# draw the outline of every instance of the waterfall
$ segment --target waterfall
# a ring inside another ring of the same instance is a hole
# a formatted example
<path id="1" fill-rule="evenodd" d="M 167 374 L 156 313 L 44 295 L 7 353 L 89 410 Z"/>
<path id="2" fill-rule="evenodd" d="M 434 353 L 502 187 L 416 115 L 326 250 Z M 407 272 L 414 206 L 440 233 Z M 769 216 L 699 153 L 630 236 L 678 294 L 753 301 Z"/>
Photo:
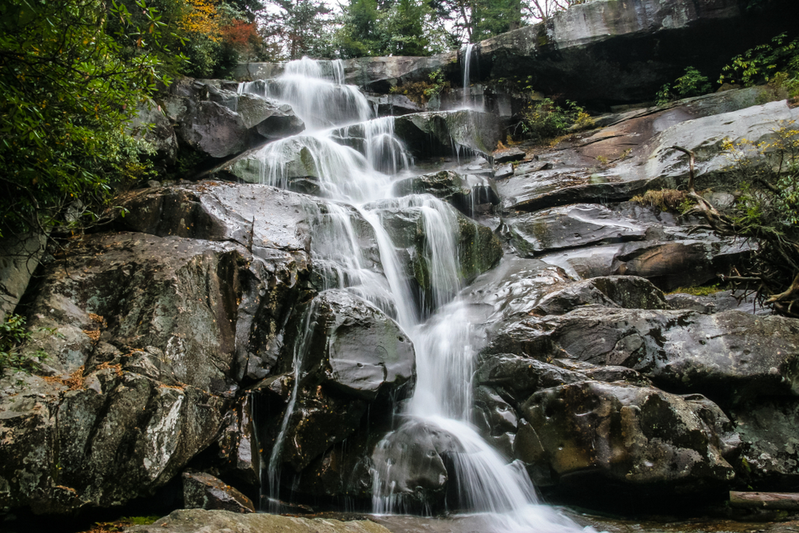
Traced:
<path id="1" fill-rule="evenodd" d="M 471 105 L 471 96 L 469 88 L 470 86 L 470 66 L 474 43 L 468 43 L 465 48 L 463 54 L 463 89 L 462 104 L 464 108 L 469 108 Z"/>
<path id="2" fill-rule="evenodd" d="M 306 209 L 313 226 L 312 255 L 320 289 L 344 288 L 375 304 L 395 319 L 413 340 L 417 356 L 417 385 L 413 396 L 399 416 L 403 422 L 377 445 L 373 453 L 373 512 L 390 513 L 405 510 L 393 460 L 379 460 L 407 445 L 401 440 L 422 428 L 436 428 L 451 450 L 452 485 L 459 510 L 487 515 L 499 531 L 565 532 L 580 529 L 548 507 L 538 505 L 535 490 L 523 466 L 507 462 L 478 435 L 471 424 L 473 359 L 485 341 L 478 320 L 472 319 L 470 308 L 456 297 L 463 284 L 458 261 L 458 221 L 451 206 L 427 194 L 391 198 L 391 177 L 413 166 L 401 142 L 393 135 L 393 118 L 371 120 L 364 96 L 354 87 L 343 85 L 344 74 L 341 62 L 318 62 L 305 59 L 287 64 L 284 74 L 277 79 L 242 84 L 240 91 L 258 93 L 290 104 L 313 131 L 271 143 L 260 151 L 262 183 L 286 187 L 291 165 L 304 164 L 306 173 L 318 180 L 320 193 L 326 200 L 310 203 Z M 384 225 L 391 209 L 419 217 L 426 236 L 422 260 L 428 268 L 430 291 L 417 308 L 394 245 Z M 311 305 L 292 362 L 293 387 L 269 461 L 269 496 L 278 499 L 279 461 L 297 395 L 313 312 Z M 465 49 L 464 96 L 467 85 L 472 44 Z M 363 248 L 364 235 L 368 230 L 377 244 L 377 250 Z M 367 223 L 369 228 L 359 228 L 356 219 Z M 410 460 L 400 453 L 400 461 Z"/>

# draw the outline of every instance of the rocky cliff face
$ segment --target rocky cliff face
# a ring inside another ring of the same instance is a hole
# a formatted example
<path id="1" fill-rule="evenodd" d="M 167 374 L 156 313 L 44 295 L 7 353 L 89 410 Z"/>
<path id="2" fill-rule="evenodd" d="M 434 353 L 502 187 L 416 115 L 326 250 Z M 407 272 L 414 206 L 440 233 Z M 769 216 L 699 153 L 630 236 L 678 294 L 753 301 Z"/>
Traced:
<path id="1" fill-rule="evenodd" d="M 497 85 L 497 80 L 517 79 L 545 94 L 555 94 L 599 109 L 613 105 L 650 101 L 661 86 L 683 75 L 686 67 L 693 66 L 703 72 L 717 72 L 734 56 L 783 32 L 795 33 L 792 21 L 799 17 L 799 6 L 789 0 L 755 3 L 736 0 L 678 0 L 667 2 L 656 0 L 593 0 L 553 15 L 549 20 L 476 43 L 471 60 L 471 90 L 476 98 L 488 100 L 495 111 L 502 114 L 510 102 L 497 87 L 485 92 L 484 84 Z M 464 54 L 451 52 L 428 58 L 395 57 L 351 59 L 344 62 L 347 82 L 358 85 L 369 91 L 384 93 L 412 82 L 427 81 L 430 73 L 440 69 L 458 89 L 463 79 Z M 284 69 L 283 64 L 251 63 L 239 67 L 233 74 L 236 79 L 246 80 L 277 75 Z M 446 106 L 457 106 L 463 100 L 459 92 Z"/>
<path id="2" fill-rule="evenodd" d="M 796 436 L 799 405 L 799 323 L 724 291 L 705 296 L 662 292 L 707 283 L 746 261 L 756 243 L 718 237 L 695 218 L 630 201 L 637 193 L 685 184 L 688 162 L 670 147 L 676 144 L 697 151 L 697 185 L 719 202 L 732 199 L 737 186 L 720 143 L 725 138 L 765 139 L 778 123 L 799 120 L 799 110 L 780 100 L 761 105 L 761 89 L 735 91 L 604 117 L 604 127 L 567 137 L 553 146 L 493 152 L 501 131 L 497 117 L 473 111 L 412 113 L 392 123 L 420 169 L 392 183 L 393 197 L 356 206 L 330 201 L 324 169 L 309 150 L 293 152 L 280 188 L 265 184 L 262 142 L 291 136 L 305 126 L 293 111 L 264 97 L 238 94 L 222 81 L 178 85 L 159 109 L 178 126 L 164 134 L 167 153 L 174 130 L 181 145 L 214 160 L 232 159 L 206 180 L 152 186 L 124 194 L 117 202 L 128 211 L 105 229 L 69 239 L 40 270 L 18 310 L 27 314 L 32 337 L 22 350 L 49 354 L 41 368 L 29 374 L 7 370 L 0 380 L 0 510 L 24 508 L 46 514 L 122 505 L 183 479 L 187 503 L 243 511 L 259 506 L 277 508 L 289 502 L 259 501 L 261 482 L 267 478 L 299 502 L 334 507 L 344 499 L 365 508 L 380 489 L 376 474 L 391 466 L 393 487 L 411 509 L 446 509 L 458 482 L 452 466 L 467 449 L 451 432 L 419 420 L 398 426 L 392 416 L 422 378 L 410 332 L 399 325 L 400 305 L 352 289 L 372 281 L 385 292 L 393 268 L 420 316 L 433 315 L 457 293 L 474 328 L 476 360 L 470 379 L 471 419 L 483 437 L 508 460 L 518 460 L 541 489 L 585 506 L 611 504 L 605 494 L 631 502 L 713 501 L 730 488 L 796 489 Z M 546 26 L 566 54 L 613 40 L 602 32 L 630 37 L 688 30 L 741 16 L 741 8 L 733 2 L 674 3 L 597 1 Z M 450 202 L 436 211 L 439 226 L 449 224 L 458 286 L 448 286 L 435 267 L 436 227 L 429 225 L 432 197 Z M 336 145 L 369 154 L 367 125 L 337 129 Z M 481 45 L 497 70 L 518 32 Z M 165 520 L 175 531 L 199 520 L 217 520 L 222 514 L 183 513 Z M 525 52 L 540 58 L 550 44 L 537 42 Z M 397 81 L 413 69 L 406 63 L 390 77 Z M 574 34 L 579 12 L 589 29 Z M 241 490 L 222 496 L 226 482 Z M 397 261 L 386 261 L 388 245 Z M 361 270 L 341 268 L 356 261 Z"/>

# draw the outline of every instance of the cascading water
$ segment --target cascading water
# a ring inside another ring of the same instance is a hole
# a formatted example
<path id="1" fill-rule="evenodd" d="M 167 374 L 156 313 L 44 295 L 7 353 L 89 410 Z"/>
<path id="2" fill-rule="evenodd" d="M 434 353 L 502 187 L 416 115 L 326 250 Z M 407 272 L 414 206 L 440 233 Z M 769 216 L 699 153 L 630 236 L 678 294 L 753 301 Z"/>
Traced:
<path id="1" fill-rule="evenodd" d="M 474 43 L 468 43 L 465 48 L 462 55 L 463 69 L 463 89 L 462 106 L 467 109 L 471 104 L 471 96 L 469 88 L 470 86 L 470 66 Z"/>
<path id="2" fill-rule="evenodd" d="M 321 288 L 344 288 L 373 303 L 395 318 L 412 339 L 416 350 L 418 379 L 415 394 L 400 417 L 406 421 L 382 440 L 373 453 L 373 458 L 407 446 L 401 439 L 423 427 L 439 428 L 438 437 L 452 450 L 451 461 L 458 509 L 491 515 L 495 529 L 506 531 L 574 531 L 576 526 L 547 507 L 536 505 L 535 489 L 522 466 L 509 464 L 480 437 L 469 423 L 472 406 L 472 357 L 480 349 L 481 335 L 466 305 L 455 297 L 462 284 L 457 258 L 459 253 L 455 238 L 458 223 L 450 206 L 427 194 L 391 198 L 391 176 L 410 168 L 410 161 L 394 134 L 392 118 L 369 120 L 368 103 L 356 88 L 342 84 L 344 77 L 340 62 L 316 62 L 305 59 L 287 64 L 284 74 L 275 80 L 242 84 L 240 91 L 258 93 L 292 105 L 312 131 L 269 144 L 260 151 L 262 183 L 285 187 L 292 172 L 291 165 L 304 164 L 306 174 L 317 179 L 320 194 L 331 201 L 309 202 L 306 209 L 314 227 L 312 256 Z M 393 209 L 421 216 L 426 244 L 421 260 L 428 266 L 430 291 L 417 308 L 390 236 L 384 227 L 384 215 Z M 296 345 L 292 363 L 293 387 L 269 461 L 269 496 L 278 499 L 279 459 L 302 376 L 304 350 L 308 340 L 303 337 Z M 392 462 L 373 461 L 373 512 L 389 513 L 404 509 L 402 491 L 392 473 Z M 361 237 L 370 230 L 378 250 L 364 249 Z M 419 322 L 426 310 L 434 312 L 426 323 Z M 305 337 L 312 325 L 304 324 Z M 357 220 L 369 225 L 359 229 Z"/>

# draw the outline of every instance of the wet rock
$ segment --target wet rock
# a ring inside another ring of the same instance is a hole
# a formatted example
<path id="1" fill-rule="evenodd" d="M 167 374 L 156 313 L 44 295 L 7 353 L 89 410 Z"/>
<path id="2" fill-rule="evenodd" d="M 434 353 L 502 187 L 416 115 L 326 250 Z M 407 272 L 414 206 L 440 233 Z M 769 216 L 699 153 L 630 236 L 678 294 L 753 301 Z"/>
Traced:
<path id="1" fill-rule="evenodd" d="M 503 150 L 498 150 L 493 153 L 494 163 L 501 164 L 523 160 L 526 155 L 524 151 L 518 148 L 508 148 Z"/>
<path id="2" fill-rule="evenodd" d="M 454 198 L 461 202 L 465 201 L 471 191 L 466 185 L 465 181 L 461 175 L 453 171 L 441 171 L 436 173 L 426 174 L 401 180 L 394 183 L 392 191 L 395 195 L 402 196 L 412 194 L 430 194 L 444 200 L 451 200 Z"/>
<path id="3" fill-rule="evenodd" d="M 546 362 L 520 355 L 510 354 L 497 354 L 482 359 L 475 372 L 475 383 L 496 391 L 505 400 L 516 408 L 520 407 L 528 397 L 538 391 L 560 385 L 592 380 L 607 382 L 622 381 L 634 385 L 651 386 L 651 381 L 635 370 L 621 366 L 605 365 L 598 365 L 566 359 L 556 359 Z"/>
<path id="4" fill-rule="evenodd" d="M 498 394 L 488 387 L 478 387 L 475 392 L 474 405 L 474 422 L 480 432 L 492 445 L 496 449 L 508 459 L 514 456 L 513 447 L 518 427 L 518 416 L 515 409 Z"/>
<path id="5" fill-rule="evenodd" d="M 545 251 L 579 247 L 602 243 L 619 242 L 644 239 L 647 229 L 632 219 L 614 214 L 609 208 L 596 204 L 575 204 L 568 206 L 539 211 L 532 214 L 515 217 L 507 221 L 512 244 L 521 255 L 528 256 Z"/>
<path id="6" fill-rule="evenodd" d="M 246 128 L 252 132 L 256 132 L 265 140 L 274 140 L 290 136 L 304 131 L 306 125 L 296 115 L 291 107 L 286 104 L 280 104 L 269 99 L 256 94 L 246 93 L 239 94 L 238 92 L 209 88 L 210 94 L 210 100 L 224 106 L 241 116 Z"/>
<path id="7" fill-rule="evenodd" d="M 225 107 L 214 102 L 206 101 L 196 102 L 189 100 L 186 111 L 178 127 L 177 132 L 180 139 L 193 149 L 202 154 L 213 158 L 220 159 L 243 152 L 249 145 L 248 129 L 241 116 Z"/>
<path id="8" fill-rule="evenodd" d="M 468 216 L 473 215 L 478 209 L 500 203 L 492 181 L 472 175 L 462 175 L 454 171 L 441 171 L 436 173 L 426 174 L 401 180 L 394 183 L 392 190 L 395 195 L 400 196 L 412 194 L 430 194 L 450 203 L 460 211 Z"/>
<path id="9" fill-rule="evenodd" d="M 799 474 L 796 469 L 799 465 L 799 442 L 797 438 L 799 407 L 797 400 L 788 398 L 766 398 L 756 401 L 745 402 L 730 409 L 730 416 L 742 441 L 740 458 L 734 463 L 741 483 L 758 490 L 769 491 L 795 491 L 799 484 Z"/>
<path id="10" fill-rule="evenodd" d="M 522 407 L 521 412 L 530 429 L 519 433 L 516 440 L 530 440 L 523 447 L 536 452 L 523 460 L 533 463 L 548 463 L 552 472 L 552 477 L 562 490 L 589 490 L 593 488 L 613 486 L 631 498 L 647 498 L 650 491 L 663 491 L 707 495 L 707 491 L 723 489 L 736 475 L 725 457 L 731 457 L 740 444 L 729 420 L 717 406 L 700 395 L 678 396 L 652 388 L 625 384 L 585 381 L 542 390 L 532 395 Z"/>
<path id="11" fill-rule="evenodd" d="M 402 508 L 413 509 L 440 506 L 444 500 L 449 479 L 446 463 L 448 455 L 463 452 L 461 444 L 452 434 L 432 424 L 412 419 L 402 424 L 396 431 L 389 432 L 377 445 L 372 452 L 372 460 L 377 477 L 376 498 L 391 497 L 400 502 Z"/>
<path id="12" fill-rule="evenodd" d="M 373 401 L 380 395 L 386 396 L 391 395 L 399 399 L 411 391 L 415 378 L 415 355 L 412 343 L 395 322 L 381 311 L 367 302 L 343 290 L 328 290 L 319 294 L 311 306 L 310 322 L 314 327 L 305 349 L 310 357 L 303 360 L 303 366 L 309 374 L 315 374 L 322 384 L 335 388 L 347 395 Z"/>
<path id="13" fill-rule="evenodd" d="M 425 111 L 422 107 L 410 100 L 407 96 L 400 94 L 390 94 L 386 95 L 368 95 L 367 98 L 372 105 L 377 108 L 377 114 L 379 117 L 388 116 L 399 116 L 412 113 L 419 113 Z"/>
<path id="14" fill-rule="evenodd" d="M 250 499 L 233 487 L 227 485 L 220 480 L 206 473 L 193 473 L 185 472 L 183 476 L 183 488 L 184 508 L 190 509 L 222 510 L 237 513 L 255 513 L 255 507 Z"/>
<path id="15" fill-rule="evenodd" d="M 218 451 L 218 457 L 223 461 L 219 471 L 227 478 L 234 479 L 239 486 L 244 487 L 251 493 L 256 493 L 260 491 L 260 481 L 261 461 L 252 414 L 254 399 L 249 394 L 239 399 L 235 407 L 225 414 L 225 424 L 217 441 Z"/>
<path id="16" fill-rule="evenodd" d="M 177 156 L 178 146 L 176 134 L 171 124 L 159 105 L 155 102 L 149 99 L 137 107 L 136 114 L 127 126 L 127 130 L 130 134 L 151 144 L 155 149 L 157 159 L 169 164 L 173 164 Z"/>
<path id="17" fill-rule="evenodd" d="M 228 401 L 216 394 L 188 385 L 169 385 L 125 368 L 124 364 L 115 363 L 85 374 L 78 371 L 67 379 L 28 376 L 20 389 L 13 375 L 2 382 L 2 401 L 5 415 L 0 430 L 5 445 L 0 449 L 0 477 L 7 480 L 0 504 L 6 507 L 32 506 L 39 513 L 66 513 L 85 507 L 107 507 L 122 504 L 138 496 L 144 496 L 170 480 L 198 453 L 211 443 L 220 426 Z"/>
<path id="18" fill-rule="evenodd" d="M 570 358 L 601 365 L 620 365 L 635 369 L 650 377 L 655 384 L 669 390 L 685 392 L 701 392 L 722 403 L 745 398 L 780 395 L 796 396 L 799 327 L 792 320 L 779 317 L 757 317 L 736 311 L 728 311 L 710 315 L 702 315 L 687 311 L 616 309 L 600 306 L 585 306 L 561 315 L 511 321 L 498 330 L 488 351 L 517 353 L 544 360 L 550 357 Z"/>
<path id="19" fill-rule="evenodd" d="M 316 501 L 324 500 L 331 501 L 344 497 L 367 506 L 371 506 L 373 483 L 373 464 L 370 453 L 388 430 L 382 427 L 370 427 L 359 430 L 350 436 L 343 442 L 335 444 L 314 460 L 293 479 L 293 487 L 297 494 Z"/>
<path id="20" fill-rule="evenodd" d="M 508 163 L 508 164 L 503 165 L 496 170 L 494 174 L 494 178 L 498 180 L 508 178 L 514 174 L 514 169 L 512 164 Z"/>
<path id="21" fill-rule="evenodd" d="M 255 478 L 252 446 L 246 434 L 231 436 L 247 424 L 240 411 L 231 411 L 240 380 L 266 375 L 277 361 L 285 322 L 301 292 L 299 279 L 308 275 L 308 238 L 302 231 L 304 215 L 296 196 L 265 187 L 250 189 L 208 182 L 185 187 L 145 189 L 119 200 L 130 212 L 116 222 L 119 233 L 92 234 L 75 240 L 44 271 L 29 306 L 32 339 L 23 349 L 27 354 L 42 349 L 50 355 L 36 374 L 25 378 L 25 388 L 15 385 L 18 374 L 5 377 L 0 400 L 5 416 L 0 428 L 8 447 L 0 448 L 3 464 L 0 477 L 9 481 L 1 505 L 5 507 L 34 506 L 38 512 L 69 512 L 86 506 L 107 507 L 146 495 L 167 483 L 201 452 L 216 442 L 221 456 L 215 460 L 232 477 Z M 290 230 L 281 230 L 292 216 L 298 218 Z"/>
<path id="22" fill-rule="evenodd" d="M 501 135 L 499 120 L 496 116 L 471 110 L 462 110 L 450 112 L 431 112 L 406 115 L 395 119 L 395 133 L 416 157 L 426 157 L 467 153 L 476 153 L 489 159 Z"/>
<path id="23" fill-rule="evenodd" d="M 497 268 L 481 277 L 463 293 L 464 298 L 485 311 L 481 321 L 491 331 L 499 324 L 509 321 L 522 320 L 549 315 L 561 315 L 585 305 L 597 305 L 635 309 L 668 309 L 663 293 L 647 280 L 632 276 L 619 276 L 601 277 L 575 282 L 561 269 L 538 260 L 507 258 Z"/>
<path id="24" fill-rule="evenodd" d="M 647 225 L 645 241 L 632 241 L 553 251 L 540 256 L 546 262 L 561 267 L 573 277 L 582 278 L 622 274 L 643 277 L 648 279 L 663 290 L 670 291 L 683 287 L 691 287 L 716 281 L 721 273 L 727 275 L 732 267 L 748 260 L 753 249 L 752 243 L 730 238 L 719 237 L 709 230 L 689 226 Z"/>
<path id="25" fill-rule="evenodd" d="M 228 531 L 290 531 L 298 533 L 390 533 L 388 529 L 369 520 L 347 522 L 331 519 L 310 519 L 288 516 L 282 516 L 263 513 L 243 514 L 220 510 L 187 509 L 174 511 L 169 515 L 148 526 L 138 526 L 128 529 L 134 533 L 192 533 L 203 530 L 223 532 Z"/>
<path id="26" fill-rule="evenodd" d="M 263 379 L 276 364 L 283 342 L 282 326 L 288 318 L 299 295 L 302 280 L 308 278 L 310 267 L 310 223 L 305 210 L 306 200 L 300 195 L 264 186 L 238 185 L 209 181 L 191 185 L 140 191 L 125 198 L 123 203 L 130 213 L 116 222 L 120 228 L 161 236 L 175 235 L 187 238 L 236 243 L 257 259 L 251 262 L 241 282 L 245 286 L 237 312 L 236 331 L 236 379 Z"/>
<path id="27" fill-rule="evenodd" d="M 730 173 L 731 162 L 727 153 L 721 148 L 724 138 L 737 139 L 745 138 L 756 144 L 773 135 L 774 123 L 799 119 L 799 108 L 790 109 L 785 100 L 729 112 L 694 119 L 686 110 L 676 121 L 667 121 L 660 127 L 655 122 L 664 115 L 650 115 L 646 124 L 638 125 L 626 147 L 633 152 L 615 164 L 603 169 L 596 169 L 596 160 L 576 150 L 572 158 L 552 165 L 549 169 L 535 170 L 534 166 L 527 171 L 520 164 L 513 177 L 500 181 L 497 185 L 505 209 L 531 211 L 579 202 L 593 202 L 599 198 L 604 202 L 625 201 L 648 190 L 672 189 L 684 186 L 688 179 L 688 159 L 670 148 L 676 144 L 697 153 L 696 178 L 697 189 L 712 188 L 717 191 L 732 191 L 738 184 Z M 580 142 L 597 149 L 600 141 L 610 134 L 602 130 L 595 135 Z"/>
<path id="28" fill-rule="evenodd" d="M 303 312 L 302 318 L 296 321 L 288 344 L 294 365 L 300 364 L 302 373 L 296 394 L 296 406 L 287 403 L 286 409 L 291 408 L 290 418 L 285 430 L 274 427 L 268 430 L 272 436 L 261 438 L 260 442 L 274 441 L 279 448 L 279 464 L 290 464 L 295 472 L 299 472 L 333 445 L 347 438 L 359 429 L 370 404 L 374 417 L 391 410 L 391 401 L 403 398 L 411 392 L 415 379 L 415 355 L 411 342 L 394 321 L 369 303 L 343 290 L 328 290 L 319 294 Z M 282 425 L 261 423 L 262 427 Z"/>
<path id="29" fill-rule="evenodd" d="M 447 204 L 433 205 L 422 196 L 412 196 L 403 198 L 382 201 L 367 205 L 367 209 L 375 212 L 395 245 L 400 251 L 400 256 L 407 277 L 415 283 L 421 309 L 428 311 L 452 297 L 459 288 L 461 283 L 467 283 L 496 264 L 502 255 L 500 242 L 490 229 L 466 217 Z M 430 259 L 433 253 L 450 255 L 456 261 L 455 266 L 458 271 L 458 279 L 450 279 L 430 270 Z"/>

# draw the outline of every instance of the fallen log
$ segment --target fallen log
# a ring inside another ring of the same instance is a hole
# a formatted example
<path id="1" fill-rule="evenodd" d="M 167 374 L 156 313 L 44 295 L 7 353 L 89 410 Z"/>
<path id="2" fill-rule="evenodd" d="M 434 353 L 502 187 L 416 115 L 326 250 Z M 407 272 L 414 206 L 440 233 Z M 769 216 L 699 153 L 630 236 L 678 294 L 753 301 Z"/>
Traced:
<path id="1" fill-rule="evenodd" d="M 730 491 L 729 501 L 732 507 L 769 509 L 792 510 L 799 510 L 799 493 L 752 492 L 744 492 Z"/>

